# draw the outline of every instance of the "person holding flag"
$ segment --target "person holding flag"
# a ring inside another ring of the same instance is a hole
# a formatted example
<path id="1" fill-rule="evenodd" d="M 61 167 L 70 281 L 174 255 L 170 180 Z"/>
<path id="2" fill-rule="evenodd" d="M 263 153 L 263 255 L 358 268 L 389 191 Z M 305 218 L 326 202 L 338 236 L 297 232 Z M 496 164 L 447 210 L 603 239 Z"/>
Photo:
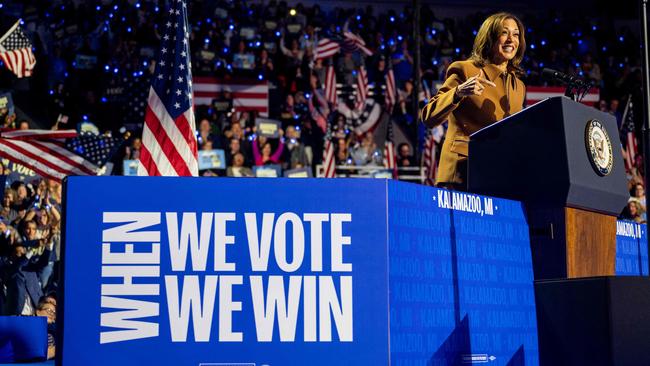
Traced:
<path id="1" fill-rule="evenodd" d="M 472 54 L 468 60 L 455 62 L 449 66 L 445 82 L 435 96 L 431 98 L 421 111 L 420 118 L 427 127 L 431 128 L 448 121 L 447 137 L 443 145 L 437 175 L 436 186 L 459 190 L 466 190 L 469 135 L 522 109 L 525 101 L 525 87 L 519 76 L 523 73 L 520 66 L 526 46 L 523 23 L 514 15 L 507 13 L 498 13 L 490 16 L 483 22 L 475 38 Z"/>

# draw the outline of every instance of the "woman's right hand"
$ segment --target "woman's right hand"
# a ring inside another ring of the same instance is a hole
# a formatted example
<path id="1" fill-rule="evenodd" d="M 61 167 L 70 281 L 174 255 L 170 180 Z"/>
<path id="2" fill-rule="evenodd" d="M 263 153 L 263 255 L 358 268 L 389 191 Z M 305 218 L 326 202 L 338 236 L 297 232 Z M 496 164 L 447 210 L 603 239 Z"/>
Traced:
<path id="1" fill-rule="evenodd" d="M 480 96 L 483 92 L 486 85 L 492 87 L 496 87 L 496 84 L 485 78 L 482 69 L 477 75 L 469 78 L 463 83 L 458 86 L 455 93 L 454 98 L 456 100 L 460 100 L 462 97 L 474 95 Z"/>

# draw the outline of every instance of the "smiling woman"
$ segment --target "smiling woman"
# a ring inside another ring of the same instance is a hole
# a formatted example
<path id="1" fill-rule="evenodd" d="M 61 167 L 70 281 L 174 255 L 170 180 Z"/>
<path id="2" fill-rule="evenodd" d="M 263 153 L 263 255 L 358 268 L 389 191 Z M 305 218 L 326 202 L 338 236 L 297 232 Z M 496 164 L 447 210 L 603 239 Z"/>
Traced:
<path id="1" fill-rule="evenodd" d="M 521 110 L 524 104 L 525 88 L 523 82 L 518 78 L 522 73 L 520 66 L 526 46 L 523 23 L 515 16 L 508 13 L 498 13 L 488 17 L 483 23 L 476 36 L 471 57 L 467 60 L 454 62 L 448 68 L 445 82 L 436 95 L 430 99 L 421 112 L 421 120 L 429 129 L 448 120 L 447 136 L 443 146 L 436 181 L 437 186 L 460 190 L 466 190 L 468 149 L 469 135 L 480 129 Z"/>

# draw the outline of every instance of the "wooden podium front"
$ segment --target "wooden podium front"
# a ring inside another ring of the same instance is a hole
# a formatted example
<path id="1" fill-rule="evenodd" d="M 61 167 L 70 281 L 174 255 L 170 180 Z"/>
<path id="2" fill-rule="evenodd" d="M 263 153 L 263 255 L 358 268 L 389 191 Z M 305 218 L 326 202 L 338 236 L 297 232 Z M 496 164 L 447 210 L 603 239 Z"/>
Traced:
<path id="1" fill-rule="evenodd" d="M 619 135 L 616 121 L 613 116 L 573 101 L 565 97 L 554 97 L 536 104 L 470 135 L 468 170 L 468 190 L 474 193 L 514 199 L 524 202 L 527 209 L 535 275 L 535 279 L 572 278 L 614 275 L 616 247 L 616 218 L 627 202 L 628 196 L 622 153 L 618 147 Z"/>
<path id="2" fill-rule="evenodd" d="M 575 208 L 565 207 L 553 209 L 528 209 L 528 217 L 530 228 L 531 250 L 533 257 L 534 270 L 536 279 L 568 278 L 575 278 L 599 276 L 609 276 L 615 274 L 616 239 L 616 217 Z"/>

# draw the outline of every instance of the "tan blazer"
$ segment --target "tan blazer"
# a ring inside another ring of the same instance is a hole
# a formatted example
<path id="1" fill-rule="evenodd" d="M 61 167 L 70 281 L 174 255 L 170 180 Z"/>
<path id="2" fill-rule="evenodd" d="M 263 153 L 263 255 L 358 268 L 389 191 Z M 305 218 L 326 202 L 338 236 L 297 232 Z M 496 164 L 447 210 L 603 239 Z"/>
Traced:
<path id="1" fill-rule="evenodd" d="M 483 77 L 495 83 L 496 87 L 485 85 L 485 89 L 481 96 L 475 96 L 463 97 L 458 103 L 454 103 L 454 96 L 457 86 L 464 82 L 470 77 L 478 75 L 482 70 L 471 61 L 467 60 L 453 63 L 449 66 L 444 84 L 433 98 L 432 97 L 422 110 L 420 118 L 429 129 L 448 120 L 448 128 L 441 155 L 436 181 L 437 186 L 447 183 L 466 186 L 469 135 L 480 129 L 521 110 L 523 106 L 525 97 L 525 86 L 522 81 L 515 76 L 514 72 L 502 72 L 497 66 L 489 64 L 482 68 L 483 72 Z"/>

